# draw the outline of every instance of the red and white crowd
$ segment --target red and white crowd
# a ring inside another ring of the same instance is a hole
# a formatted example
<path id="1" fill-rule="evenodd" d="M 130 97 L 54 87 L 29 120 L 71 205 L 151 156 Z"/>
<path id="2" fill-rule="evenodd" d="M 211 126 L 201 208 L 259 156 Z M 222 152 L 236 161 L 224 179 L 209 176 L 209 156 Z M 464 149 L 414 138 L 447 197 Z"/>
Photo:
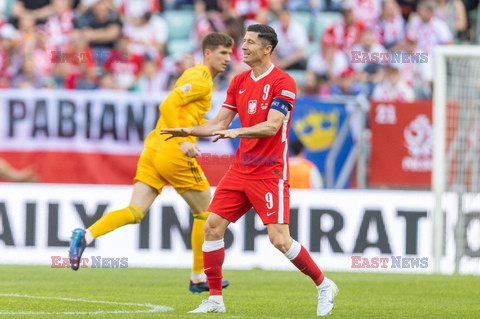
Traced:
<path id="1" fill-rule="evenodd" d="M 378 100 L 411 101 L 415 99 L 431 97 L 433 74 L 434 45 L 460 43 L 472 38 L 467 12 L 472 6 L 459 0 L 346 0 L 342 2 L 319 0 L 18 0 L 14 1 L 0 1 L 0 88 L 41 88 L 83 90 L 105 89 L 156 92 L 169 89 L 183 70 L 201 61 L 200 43 L 203 36 L 211 31 L 224 31 L 236 40 L 232 62 L 227 73 L 223 74 L 216 83 L 216 89 L 224 89 L 233 75 L 247 68 L 242 61 L 241 47 L 245 26 L 252 23 L 268 23 L 276 30 L 279 40 L 274 56 L 274 65 L 300 76 L 297 84 L 301 93 L 311 96 L 346 95 L 361 95 Z M 178 56 L 168 45 L 170 27 L 161 14 L 167 10 L 192 10 L 195 15 L 195 23 L 190 31 L 191 51 Z M 328 24 L 317 35 L 318 23 L 334 9 L 339 18 Z M 309 24 L 297 18 L 299 11 L 308 17 Z"/>

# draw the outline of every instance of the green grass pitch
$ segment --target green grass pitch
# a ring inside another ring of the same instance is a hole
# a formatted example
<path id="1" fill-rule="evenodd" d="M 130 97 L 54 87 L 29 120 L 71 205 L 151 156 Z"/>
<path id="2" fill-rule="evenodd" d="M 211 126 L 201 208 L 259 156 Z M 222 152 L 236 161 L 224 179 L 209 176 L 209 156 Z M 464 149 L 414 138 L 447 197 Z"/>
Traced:
<path id="1" fill-rule="evenodd" d="M 188 291 L 189 269 L 128 268 L 124 269 L 81 269 L 76 272 L 69 269 L 57 269 L 44 266 L 10 266 L 0 265 L 0 318 L 93 318 L 194 318 L 315 318 L 317 298 L 316 290 L 310 279 L 298 272 L 270 271 L 256 269 L 242 271 L 224 270 L 224 278 L 230 280 L 231 284 L 224 292 L 227 314 L 186 314 L 208 297 L 207 293 L 193 294 Z M 480 276 L 387 274 L 383 273 L 327 273 L 338 284 L 340 292 L 335 301 L 335 308 L 329 318 L 480 318 Z M 108 313 L 104 312 L 149 310 L 147 307 L 119 304 L 81 302 L 68 300 L 6 296 L 8 294 L 25 295 L 39 297 L 55 297 L 125 303 L 162 305 L 174 308 L 173 311 L 158 313 Z M 19 311 L 24 314 L 12 314 Z"/>

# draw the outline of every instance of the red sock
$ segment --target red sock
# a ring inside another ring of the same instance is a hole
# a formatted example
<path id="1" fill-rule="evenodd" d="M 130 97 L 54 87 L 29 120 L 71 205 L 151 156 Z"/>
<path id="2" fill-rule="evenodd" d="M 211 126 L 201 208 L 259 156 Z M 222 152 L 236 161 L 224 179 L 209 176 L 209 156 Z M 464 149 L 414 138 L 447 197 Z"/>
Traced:
<path id="1" fill-rule="evenodd" d="M 221 248 L 210 252 L 203 252 L 204 264 L 204 271 L 207 277 L 208 282 L 210 291 L 210 296 L 217 295 L 222 295 L 222 266 L 224 261 L 225 255 L 225 249 Z"/>
<path id="2" fill-rule="evenodd" d="M 324 278 L 324 275 L 316 264 L 311 257 L 307 250 L 301 245 L 301 249 L 297 256 L 293 259 L 291 261 L 301 272 L 308 276 L 314 281 L 317 286 L 321 284 Z"/>

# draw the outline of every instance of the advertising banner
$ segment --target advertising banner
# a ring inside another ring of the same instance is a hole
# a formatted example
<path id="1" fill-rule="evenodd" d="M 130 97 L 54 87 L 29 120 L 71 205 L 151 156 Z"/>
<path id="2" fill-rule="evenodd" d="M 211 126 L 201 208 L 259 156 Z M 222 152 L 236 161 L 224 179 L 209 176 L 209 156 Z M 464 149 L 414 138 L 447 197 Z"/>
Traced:
<path id="1" fill-rule="evenodd" d="M 333 190 L 291 190 L 290 229 L 292 236 L 308 249 L 319 266 L 326 271 L 345 271 L 414 272 L 429 273 L 433 271 L 432 246 L 432 219 L 433 195 L 429 192 Z M 131 194 L 131 187 L 97 185 L 13 184 L 0 184 L 0 264 L 37 264 L 68 267 L 68 245 L 72 229 L 79 227 L 88 227 L 108 211 L 126 207 Z M 98 265 L 99 260 L 106 259 L 109 264 L 113 261 L 126 267 L 173 267 L 190 268 L 192 261 L 190 235 L 193 219 L 186 204 L 173 189 L 166 187 L 163 194 L 156 200 L 140 224 L 124 226 L 95 240 L 94 245 L 86 248 L 84 255 L 86 266 Z M 226 252 L 225 267 L 232 269 L 248 269 L 254 267 L 272 269 L 295 270 L 289 260 L 270 243 L 265 227 L 252 209 L 236 223 L 230 225 L 225 235 Z M 468 224 L 466 235 L 472 252 L 460 270 L 470 273 L 478 273 L 478 236 L 474 234 L 480 224 L 480 220 L 477 212 Z M 453 272 L 452 228 L 447 235 L 447 250 L 443 268 L 445 272 Z M 455 215 L 455 201 L 450 200 L 453 210 L 448 209 L 447 220 L 448 226 L 456 221 L 450 217 Z M 478 207 L 478 200 L 472 200 L 472 209 Z"/>
<path id="2" fill-rule="evenodd" d="M 160 113 L 158 107 L 169 92 L 146 95 L 128 92 L 96 91 L 28 90 L 1 90 L 0 95 L 0 157 L 18 169 L 31 166 L 42 183 L 106 184 L 131 184 L 135 174 L 138 157 L 143 149 L 146 136 L 154 129 Z M 207 139 L 201 139 L 198 144 L 204 156 L 205 174 L 215 186 L 229 166 L 220 161 L 216 157 L 226 154 L 231 156 L 232 150 L 230 142 L 222 140 L 214 145 Z M 219 104 L 223 101 L 222 96 L 216 95 L 212 98 L 212 112 L 217 112 Z"/>
<path id="3" fill-rule="evenodd" d="M 386 103 L 372 102 L 370 114 L 370 126 L 372 135 L 369 181 L 369 185 L 376 186 L 411 187 L 430 187 L 431 181 L 433 135 L 432 118 L 432 101 L 427 101 L 408 103 Z"/>

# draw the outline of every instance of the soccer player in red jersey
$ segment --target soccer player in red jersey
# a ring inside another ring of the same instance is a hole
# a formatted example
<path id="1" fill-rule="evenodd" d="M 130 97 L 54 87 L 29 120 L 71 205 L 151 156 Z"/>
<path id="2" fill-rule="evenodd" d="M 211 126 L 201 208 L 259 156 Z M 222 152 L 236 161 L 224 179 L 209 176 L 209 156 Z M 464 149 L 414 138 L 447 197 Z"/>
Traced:
<path id="1" fill-rule="evenodd" d="M 230 84 L 224 104 L 216 118 L 202 125 L 188 128 L 162 129 L 161 134 L 171 134 L 166 138 L 193 136 L 216 136 L 213 141 L 223 138 L 242 138 L 231 167 L 220 182 L 208 210 L 210 214 L 205 225 L 205 241 L 203 245 L 204 265 L 210 289 L 210 296 L 192 313 L 225 312 L 222 293 L 222 266 L 225 254 L 223 237 L 227 226 L 241 217 L 253 206 L 267 228 L 270 241 L 279 250 L 300 270 L 313 280 L 318 289 L 318 298 L 317 315 L 327 315 L 333 308 L 333 299 L 338 290 L 336 285 L 322 273 L 305 248 L 291 237 L 289 231 L 288 135 L 291 116 L 296 98 L 296 86 L 294 80 L 286 73 L 274 66 L 271 61 L 271 55 L 278 41 L 275 31 L 270 26 L 257 24 L 248 26 L 242 47 L 243 53 L 243 61 L 252 68 L 236 76 Z M 238 112 L 242 127 L 234 129 L 226 129 Z"/>

